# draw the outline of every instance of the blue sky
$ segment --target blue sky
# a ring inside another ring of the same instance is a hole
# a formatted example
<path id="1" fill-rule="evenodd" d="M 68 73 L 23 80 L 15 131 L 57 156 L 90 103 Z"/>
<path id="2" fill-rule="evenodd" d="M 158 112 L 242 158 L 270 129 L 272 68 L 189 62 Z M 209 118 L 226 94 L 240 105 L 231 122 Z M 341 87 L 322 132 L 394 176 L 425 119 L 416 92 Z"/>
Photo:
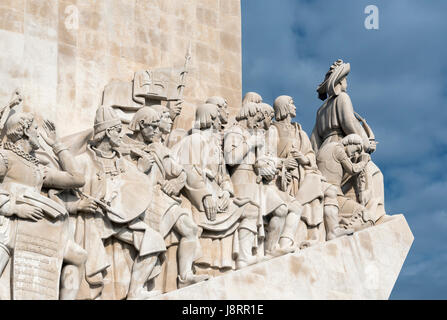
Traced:
<path id="1" fill-rule="evenodd" d="M 259 92 L 267 103 L 272 104 L 276 97 L 283 94 L 293 96 L 297 109 L 297 119 L 310 136 L 315 120 L 315 114 L 322 102 L 317 98 L 316 87 L 322 80 L 330 65 L 339 58 L 351 63 L 351 72 L 348 79 L 348 90 L 356 111 L 366 118 L 373 130 L 379 143 L 373 158 L 385 175 L 386 209 L 389 214 L 404 213 L 415 237 L 414 242 L 391 296 L 392 299 L 447 299 L 447 171 L 445 167 L 447 163 L 447 43 L 446 39 L 447 25 L 447 1 L 389 0 L 374 1 L 352 0 L 242 0 L 243 92 L 254 91 Z M 376 5 L 379 10 L 379 30 L 367 30 L 364 26 L 364 21 L 367 16 L 364 12 L 366 5 Z"/>

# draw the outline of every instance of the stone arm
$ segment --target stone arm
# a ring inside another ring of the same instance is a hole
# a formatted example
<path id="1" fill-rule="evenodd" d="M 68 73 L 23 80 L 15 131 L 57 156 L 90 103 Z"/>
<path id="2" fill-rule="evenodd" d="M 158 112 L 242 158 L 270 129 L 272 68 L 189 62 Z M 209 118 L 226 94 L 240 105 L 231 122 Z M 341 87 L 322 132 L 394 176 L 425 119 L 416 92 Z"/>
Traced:
<path id="1" fill-rule="evenodd" d="M 58 156 L 63 172 L 52 168 L 46 168 L 46 173 L 43 185 L 47 188 L 63 189 L 78 188 L 84 186 L 85 182 L 85 178 L 81 173 L 73 157 L 66 147 L 59 143 L 56 143 L 53 148 L 54 153 Z"/>
<path id="2" fill-rule="evenodd" d="M 242 164 L 243 160 L 250 151 L 253 150 L 253 146 L 249 144 L 241 133 L 237 132 L 228 133 L 225 137 L 224 142 L 224 156 L 226 164 L 232 166 Z"/>
<path id="3" fill-rule="evenodd" d="M 337 98 L 337 115 L 341 128 L 346 136 L 350 134 L 357 134 L 362 138 L 364 142 L 363 144 L 365 148 L 369 148 L 370 143 L 369 138 L 366 133 L 364 129 L 360 123 L 355 116 L 353 106 L 350 98 L 348 94 L 343 91 Z"/>
<path id="4" fill-rule="evenodd" d="M 360 173 L 365 167 L 369 161 L 368 159 L 363 160 L 357 163 L 353 163 L 349 158 L 344 149 L 342 146 L 337 146 L 334 151 L 334 157 L 342 166 L 345 172 L 350 175 L 356 175 Z"/>
<path id="5" fill-rule="evenodd" d="M 168 156 L 163 159 L 163 165 L 165 170 L 166 176 L 166 180 L 172 185 L 175 195 L 178 195 L 185 185 L 186 183 L 187 175 L 183 167 L 172 158 Z"/>

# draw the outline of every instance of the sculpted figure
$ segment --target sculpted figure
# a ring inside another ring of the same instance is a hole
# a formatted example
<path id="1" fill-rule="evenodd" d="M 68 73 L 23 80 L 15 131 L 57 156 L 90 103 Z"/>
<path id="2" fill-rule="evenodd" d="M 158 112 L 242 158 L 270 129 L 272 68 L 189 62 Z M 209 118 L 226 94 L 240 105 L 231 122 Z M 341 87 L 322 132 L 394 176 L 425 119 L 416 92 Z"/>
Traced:
<path id="1" fill-rule="evenodd" d="M 63 171 L 58 170 L 41 165 L 36 157 L 36 152 L 40 146 L 38 139 L 39 135 L 37 124 L 32 114 L 19 112 L 12 115 L 6 122 L 6 141 L 0 151 L 0 177 L 1 181 L 0 204 L 0 273 L 2 274 L 12 254 L 14 255 L 11 275 L 12 299 L 59 299 L 59 279 L 63 260 L 68 263 L 80 266 L 85 262 L 86 252 L 69 238 L 67 211 L 55 198 L 55 193 L 51 194 L 47 197 L 41 194 L 41 189 L 46 188 L 58 190 L 81 187 L 86 182 L 77 169 L 76 163 L 67 148 L 59 141 L 54 124 L 49 121 L 45 122 L 44 128 L 46 132 L 42 137 L 51 148 L 60 162 Z"/>
<path id="2" fill-rule="evenodd" d="M 223 153 L 221 135 L 218 131 L 221 127 L 218 109 L 216 105 L 204 104 L 198 107 L 196 111 L 196 120 L 199 130 L 192 133 L 175 146 L 174 152 L 187 173 L 187 179 L 184 189 L 185 195 L 192 204 L 192 211 L 194 220 L 203 230 L 201 237 L 201 242 L 204 254 L 197 264 L 210 273 L 213 268 L 217 273 L 224 272 L 229 269 L 241 268 L 255 262 L 256 258 L 253 253 L 257 249 L 258 239 L 263 237 L 262 222 L 259 215 L 258 205 L 248 198 L 235 197 L 233 186 L 229 175 L 227 171 Z"/>
<path id="3" fill-rule="evenodd" d="M 363 128 L 355 116 L 354 110 L 349 96 L 346 91 L 347 89 L 347 76 L 350 71 L 350 63 L 345 63 L 340 58 L 332 65 L 327 73 L 323 82 L 318 86 L 317 90 L 319 97 L 324 103 L 317 112 L 316 123 L 311 138 L 313 147 L 316 153 L 323 144 L 335 141 L 339 141 L 344 137 L 350 134 L 358 134 L 362 139 L 363 143 L 363 147 L 365 151 L 375 150 L 375 142 L 371 141 Z"/>
<path id="4" fill-rule="evenodd" d="M 363 118 L 354 111 L 353 106 L 347 91 L 347 77 L 350 71 L 350 63 L 345 63 L 339 59 L 332 65 L 327 73 L 323 82 L 318 86 L 317 90 L 319 97 L 324 103 L 317 112 L 316 122 L 311 139 L 313 147 L 316 153 L 325 143 L 337 141 L 350 134 L 358 134 L 362 139 L 364 152 L 371 154 L 376 150 L 376 143 L 374 133 Z M 379 168 L 371 161 L 370 161 L 362 174 L 365 182 L 363 188 L 366 190 L 361 194 L 365 195 L 361 202 L 369 207 L 374 220 L 376 221 L 385 215 L 383 176 Z M 342 188 L 347 196 L 355 200 L 355 194 L 352 181 L 347 181 L 347 184 Z"/>
<path id="5" fill-rule="evenodd" d="M 291 202 L 284 192 L 283 197 L 274 186 L 263 185 L 263 180 L 271 181 L 276 172 L 276 165 L 273 159 L 264 156 L 258 158 L 257 153 L 265 145 L 264 129 L 257 127 L 262 123 L 264 116 L 258 104 L 250 102 L 243 105 L 238 116 L 236 117 L 237 123 L 228 129 L 225 135 L 224 146 L 225 161 L 230 168 L 231 178 L 234 188 L 235 196 L 249 198 L 260 204 L 261 215 L 269 219 L 267 235 L 265 241 L 265 251 L 268 256 L 278 256 L 293 251 L 294 236 L 301 212 L 301 206 L 297 201 Z M 288 226 L 285 221 L 289 222 Z"/>
<path id="6" fill-rule="evenodd" d="M 316 158 L 307 135 L 298 123 L 291 121 L 296 115 L 296 109 L 293 100 L 290 96 L 279 96 L 274 103 L 274 108 L 276 121 L 272 124 L 270 136 L 272 140 L 276 142 L 278 158 L 282 159 L 281 174 L 277 182 L 279 188 L 298 200 L 304 207 L 301 219 L 306 225 L 308 232 L 308 241 L 302 245 L 309 245 L 316 241 L 330 240 L 340 236 L 352 233 L 352 230 L 346 230 L 340 227 L 338 221 L 338 206 L 335 189 L 327 183 L 319 171 L 316 162 Z"/>
<path id="7" fill-rule="evenodd" d="M 132 147 L 131 157 L 141 171 L 148 175 L 151 185 L 151 189 L 147 191 L 147 197 L 152 198 L 144 220 L 150 226 L 164 237 L 167 247 L 171 245 L 177 238 L 174 233 L 180 238 L 178 250 L 178 288 L 209 279 L 207 275 L 194 275 L 192 268 L 193 263 L 201 254 L 200 244 L 198 239 L 199 229 L 192 219 L 190 210 L 180 207 L 181 200 L 179 196 L 186 182 L 186 174 L 182 166 L 174 160 L 169 149 L 162 144 L 163 140 L 158 137 L 167 131 L 163 126 L 163 121 L 153 107 L 144 107 L 137 112 L 131 122 L 129 128 L 133 131 L 133 135 L 128 135 L 126 141 Z"/>
<path id="8" fill-rule="evenodd" d="M 217 106 L 218 108 L 221 124 L 221 131 L 223 131 L 228 124 L 229 118 L 228 106 L 227 102 L 223 97 L 217 96 L 213 96 L 209 98 L 208 98 L 205 103 L 208 104 L 213 104 Z"/>
<path id="9" fill-rule="evenodd" d="M 144 285 L 151 285 L 153 279 L 160 273 L 160 260 L 166 249 L 163 237 L 145 223 L 145 214 L 151 200 L 147 192 L 151 187 L 149 180 L 145 174 L 139 171 L 133 163 L 123 157 L 117 149 L 122 145 L 121 121 L 110 107 L 100 107 L 96 113 L 93 139 L 87 144 L 87 150 L 76 158 L 86 179 L 86 184 L 79 193 L 80 198 L 91 202 L 89 206 L 83 211 L 74 216 L 75 240 L 89 252 L 84 270 L 78 299 L 144 299 L 160 292 L 149 292 Z"/>
<path id="10" fill-rule="evenodd" d="M 160 118 L 158 126 L 159 126 L 159 133 L 158 133 L 156 138 L 160 140 L 160 141 L 163 145 L 167 146 L 169 140 L 169 136 L 171 132 L 172 128 L 173 120 L 172 120 L 170 115 L 170 111 L 168 108 L 161 105 L 154 105 L 149 107 L 151 108 L 159 114 L 159 118 Z M 133 121 L 135 118 L 135 114 L 129 126 L 130 130 L 136 125 Z"/>
<path id="11" fill-rule="evenodd" d="M 345 196 L 342 191 L 341 186 L 344 175 L 354 176 L 359 180 L 359 175 L 371 159 L 369 154 L 363 152 L 363 141 L 361 137 L 355 134 L 351 134 L 342 139 L 340 142 L 329 142 L 322 146 L 318 153 L 317 158 L 318 167 L 329 183 L 337 189 L 337 198 L 339 205 L 339 215 L 342 220 L 342 224 L 355 230 L 359 230 L 374 224 L 374 222 L 369 216 L 369 211 L 363 206 L 357 202 Z"/>

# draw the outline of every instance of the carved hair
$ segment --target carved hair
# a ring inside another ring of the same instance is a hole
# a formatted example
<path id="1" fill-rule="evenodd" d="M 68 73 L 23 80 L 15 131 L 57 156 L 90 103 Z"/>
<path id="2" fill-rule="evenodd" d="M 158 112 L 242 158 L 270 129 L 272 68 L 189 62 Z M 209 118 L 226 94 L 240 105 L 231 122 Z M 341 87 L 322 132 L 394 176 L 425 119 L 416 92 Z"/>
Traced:
<path id="1" fill-rule="evenodd" d="M 292 97 L 285 95 L 283 95 L 276 98 L 273 106 L 275 114 L 275 118 L 278 122 L 288 117 L 290 113 L 290 111 L 289 105 L 292 99 L 293 101 Z"/>
<path id="2" fill-rule="evenodd" d="M 249 102 L 244 104 L 240 110 L 239 113 L 236 117 L 236 120 L 239 121 L 248 119 L 250 117 L 254 117 L 258 111 L 262 111 L 261 110 L 258 103 Z"/>
<path id="3" fill-rule="evenodd" d="M 217 96 L 212 96 L 207 99 L 205 103 L 208 104 L 213 104 L 218 106 L 219 107 L 223 107 L 227 102 L 223 97 Z"/>
<path id="4" fill-rule="evenodd" d="M 267 113 L 271 118 L 272 116 L 273 118 L 274 110 L 272 106 L 266 103 L 260 103 L 259 106 L 260 111 L 264 114 Z"/>
<path id="5" fill-rule="evenodd" d="M 242 103 L 243 105 L 250 102 L 256 103 L 260 103 L 262 102 L 262 98 L 258 93 L 254 92 L 247 92 L 244 97 Z"/>
<path id="6" fill-rule="evenodd" d="M 133 117 L 129 125 L 129 129 L 134 132 L 138 132 L 141 131 L 141 121 L 145 124 L 152 124 L 160 121 L 162 109 L 159 110 L 161 111 L 156 110 L 156 106 L 153 106 L 149 107 L 144 107 L 138 110 Z M 165 107 L 161 106 L 159 107 L 163 108 Z M 164 109 L 168 110 L 167 108 Z"/>
<path id="7" fill-rule="evenodd" d="M 359 145 L 363 146 L 363 141 L 361 137 L 357 134 L 351 134 L 349 135 L 348 135 L 341 140 L 341 142 L 344 146 L 351 145 Z"/>
<path id="8" fill-rule="evenodd" d="M 13 143 L 20 139 L 24 136 L 26 129 L 30 128 L 34 120 L 34 116 L 30 113 L 24 113 L 20 112 L 14 114 L 10 117 L 6 123 L 6 135 L 9 141 L 13 142 Z"/>
<path id="9" fill-rule="evenodd" d="M 213 122 L 219 115 L 218 109 L 217 105 L 211 104 L 202 104 L 197 107 L 195 117 L 196 122 L 196 126 L 201 129 L 207 129 L 211 127 Z"/>

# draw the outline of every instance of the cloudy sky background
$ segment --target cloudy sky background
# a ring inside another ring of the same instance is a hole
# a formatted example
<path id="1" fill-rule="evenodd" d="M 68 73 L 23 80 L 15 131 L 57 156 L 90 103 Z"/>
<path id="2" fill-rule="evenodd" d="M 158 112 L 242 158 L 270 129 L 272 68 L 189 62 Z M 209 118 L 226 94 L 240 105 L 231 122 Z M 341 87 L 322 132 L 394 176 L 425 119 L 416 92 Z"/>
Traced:
<path id="1" fill-rule="evenodd" d="M 391 299 L 447 299 L 447 171 L 445 167 L 447 163 L 447 44 L 446 40 L 447 22 L 447 0 L 420 1 L 416 0 L 383 0 L 365 1 L 339 0 L 335 1 L 321 0 L 242 0 L 243 92 L 255 91 L 261 94 L 266 102 L 272 104 L 276 97 L 283 94 L 293 96 L 297 109 L 297 119 L 309 135 L 314 125 L 316 112 L 322 103 L 317 97 L 316 88 L 333 62 L 339 58 L 351 63 L 351 72 L 348 79 L 348 88 L 355 110 L 365 118 L 374 131 L 379 144 L 372 158 L 385 175 L 386 199 L 386 211 L 391 214 L 404 213 L 414 235 L 415 240 L 392 293 Z M 379 8 L 379 30 L 368 30 L 364 27 L 365 7 L 372 4 Z"/>

